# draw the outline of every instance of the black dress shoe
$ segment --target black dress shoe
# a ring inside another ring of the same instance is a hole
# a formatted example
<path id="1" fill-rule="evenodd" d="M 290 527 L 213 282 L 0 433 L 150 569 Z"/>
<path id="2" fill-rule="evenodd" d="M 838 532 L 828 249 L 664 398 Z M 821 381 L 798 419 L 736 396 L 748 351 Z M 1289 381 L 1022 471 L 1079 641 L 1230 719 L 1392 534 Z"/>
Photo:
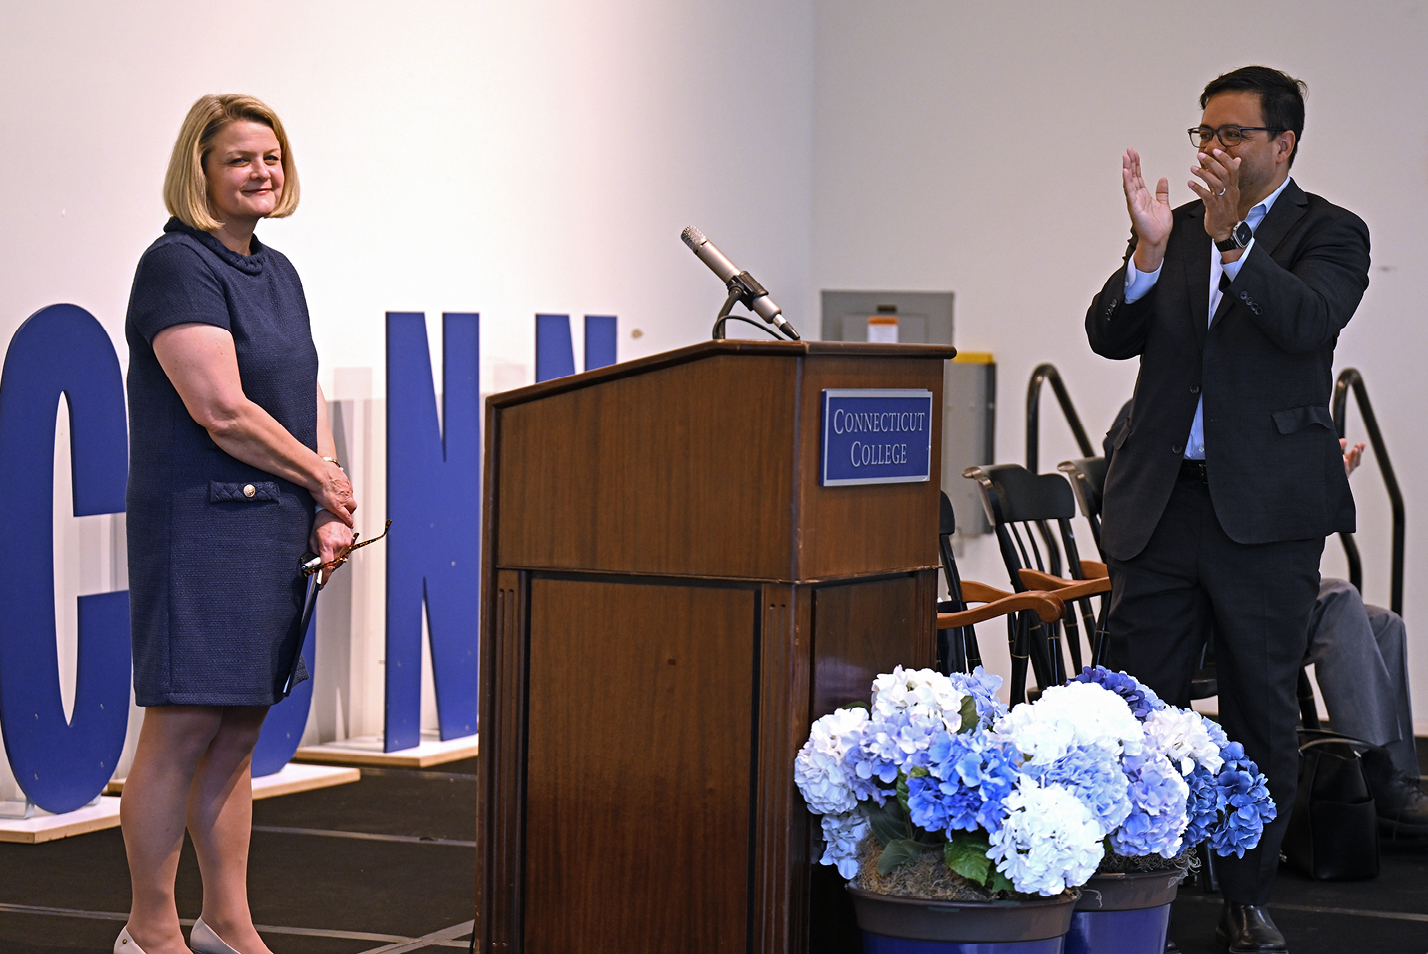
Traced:
<path id="1" fill-rule="evenodd" d="M 1385 832 L 1396 835 L 1428 835 L 1428 794 L 1425 794 L 1418 778 L 1404 773 L 1395 771 L 1386 782 L 1371 786 L 1381 827 Z"/>
<path id="2" fill-rule="evenodd" d="M 1264 906 L 1244 904 L 1226 900 L 1216 930 L 1216 940 L 1226 945 L 1233 954 L 1257 954 L 1261 952 L 1276 952 L 1280 954 L 1287 954 L 1287 944 Z"/>

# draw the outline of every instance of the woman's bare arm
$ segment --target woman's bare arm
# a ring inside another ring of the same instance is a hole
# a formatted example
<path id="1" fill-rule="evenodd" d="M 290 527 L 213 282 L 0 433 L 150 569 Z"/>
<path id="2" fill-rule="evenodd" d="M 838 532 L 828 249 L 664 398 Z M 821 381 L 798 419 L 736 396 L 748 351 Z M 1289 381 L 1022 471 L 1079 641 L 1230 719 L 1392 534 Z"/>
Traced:
<path id="1" fill-rule="evenodd" d="M 326 439 L 329 453 L 320 454 L 306 447 L 262 408 L 247 398 L 243 391 L 231 334 L 222 328 L 202 323 L 185 323 L 169 327 L 155 335 L 152 343 L 155 354 L 193 419 L 208 432 L 218 446 L 234 458 L 309 489 L 317 503 L 348 527 L 352 525 L 351 513 L 357 508 L 351 485 L 342 469 L 321 456 L 333 456 L 331 430 L 319 426 L 319 441 Z M 318 390 L 320 421 L 326 421 L 325 404 Z"/>

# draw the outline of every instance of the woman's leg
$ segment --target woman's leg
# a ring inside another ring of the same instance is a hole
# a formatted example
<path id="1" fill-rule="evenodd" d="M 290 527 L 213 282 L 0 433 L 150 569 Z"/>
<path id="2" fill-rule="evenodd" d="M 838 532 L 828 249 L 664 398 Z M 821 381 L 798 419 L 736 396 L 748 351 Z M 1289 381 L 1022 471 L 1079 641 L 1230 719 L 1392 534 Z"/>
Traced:
<path id="1" fill-rule="evenodd" d="M 251 757 L 267 710 L 261 706 L 222 709 L 222 723 L 198 764 L 188 801 L 187 826 L 195 847 L 203 884 L 203 920 L 230 946 L 245 954 L 271 954 L 253 926 L 247 895 L 247 869 L 252 817 Z"/>
<path id="2" fill-rule="evenodd" d="M 183 954 L 188 950 L 181 932 L 174 897 L 174 884 L 184 832 L 186 811 L 197 768 L 223 723 L 222 710 L 210 707 L 163 706 L 147 708 L 134 761 L 126 780 L 121 803 L 121 824 L 131 876 L 132 900 L 128 929 L 133 940 L 148 954 Z"/>

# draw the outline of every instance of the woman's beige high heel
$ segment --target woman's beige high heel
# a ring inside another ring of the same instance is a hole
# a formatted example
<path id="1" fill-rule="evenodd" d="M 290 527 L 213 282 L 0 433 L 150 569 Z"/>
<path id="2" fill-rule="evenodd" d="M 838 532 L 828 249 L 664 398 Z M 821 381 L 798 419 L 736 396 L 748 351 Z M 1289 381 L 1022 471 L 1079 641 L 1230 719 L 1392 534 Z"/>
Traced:
<path id="1" fill-rule="evenodd" d="M 190 946 L 196 954 L 241 954 L 225 942 L 206 924 L 200 915 L 193 926 L 190 936 Z"/>
<path id="2" fill-rule="evenodd" d="M 121 931 L 113 946 L 113 950 L 114 954 L 144 954 L 143 949 L 134 941 L 125 926 Z"/>

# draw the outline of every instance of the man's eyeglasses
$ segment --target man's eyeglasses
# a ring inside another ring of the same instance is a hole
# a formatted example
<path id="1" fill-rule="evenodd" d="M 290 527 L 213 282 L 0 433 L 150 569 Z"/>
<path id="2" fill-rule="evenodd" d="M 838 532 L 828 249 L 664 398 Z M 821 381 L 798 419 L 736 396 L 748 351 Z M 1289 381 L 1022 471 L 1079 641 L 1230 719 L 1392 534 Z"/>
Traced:
<path id="1" fill-rule="evenodd" d="M 1264 131 L 1274 133 L 1283 132 L 1284 128 L 1272 127 L 1254 127 L 1229 124 L 1214 128 L 1202 125 L 1187 130 L 1193 146 L 1202 148 L 1208 145 L 1212 139 L 1217 139 L 1226 148 L 1238 145 L 1246 138 L 1245 133 L 1255 131 Z"/>

